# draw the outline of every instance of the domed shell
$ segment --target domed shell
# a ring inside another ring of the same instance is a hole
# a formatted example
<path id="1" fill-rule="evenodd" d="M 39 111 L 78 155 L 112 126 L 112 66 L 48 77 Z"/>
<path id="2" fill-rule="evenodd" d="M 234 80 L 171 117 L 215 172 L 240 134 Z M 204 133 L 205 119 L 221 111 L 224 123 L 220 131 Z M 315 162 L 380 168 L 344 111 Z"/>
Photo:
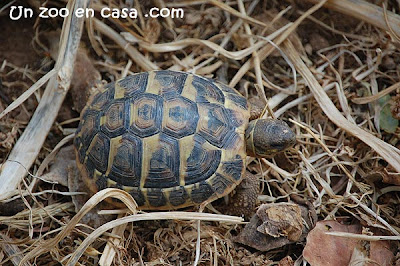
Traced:
<path id="1" fill-rule="evenodd" d="M 81 116 L 81 121 L 75 136 L 74 143 L 77 156 L 77 163 L 83 179 L 93 193 L 108 187 L 120 188 L 131 194 L 142 209 L 175 209 L 202 203 L 207 200 L 211 201 L 227 194 L 241 181 L 245 168 L 246 153 L 245 148 L 244 133 L 250 119 L 246 99 L 233 89 L 227 86 L 193 74 L 173 71 L 152 71 L 132 75 L 105 86 L 102 91 L 91 97 Z"/>

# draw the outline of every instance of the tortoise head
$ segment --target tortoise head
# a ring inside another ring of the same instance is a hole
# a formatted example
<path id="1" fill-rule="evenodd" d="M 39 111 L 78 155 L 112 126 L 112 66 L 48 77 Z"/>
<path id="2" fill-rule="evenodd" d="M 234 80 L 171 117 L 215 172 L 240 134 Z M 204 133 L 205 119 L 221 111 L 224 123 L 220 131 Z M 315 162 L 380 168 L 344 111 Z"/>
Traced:
<path id="1" fill-rule="evenodd" d="M 247 128 L 245 133 L 247 154 L 254 157 L 268 157 L 278 152 L 283 151 L 290 147 L 294 145 L 296 141 L 296 137 L 294 133 L 285 122 L 275 119 L 257 119 L 249 122 L 248 128 Z"/>

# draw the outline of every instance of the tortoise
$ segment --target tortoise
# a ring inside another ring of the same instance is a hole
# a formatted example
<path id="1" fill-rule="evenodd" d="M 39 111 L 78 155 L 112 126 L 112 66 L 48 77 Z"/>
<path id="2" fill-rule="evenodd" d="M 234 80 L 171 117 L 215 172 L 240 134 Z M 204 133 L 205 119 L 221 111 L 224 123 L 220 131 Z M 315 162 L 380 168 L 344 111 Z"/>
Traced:
<path id="1" fill-rule="evenodd" d="M 81 115 L 81 119 L 74 140 L 77 165 L 84 181 L 92 193 L 108 187 L 113 187 L 123 189 L 132 195 L 140 209 L 177 209 L 189 206 L 209 203 L 230 193 L 242 180 L 245 175 L 245 166 L 246 156 L 266 157 L 292 146 L 295 141 L 295 135 L 284 121 L 270 119 L 256 119 L 249 122 L 250 110 L 247 100 L 236 90 L 216 81 L 193 74 L 175 71 L 161 70 L 134 74 L 106 85 L 90 98 Z"/>

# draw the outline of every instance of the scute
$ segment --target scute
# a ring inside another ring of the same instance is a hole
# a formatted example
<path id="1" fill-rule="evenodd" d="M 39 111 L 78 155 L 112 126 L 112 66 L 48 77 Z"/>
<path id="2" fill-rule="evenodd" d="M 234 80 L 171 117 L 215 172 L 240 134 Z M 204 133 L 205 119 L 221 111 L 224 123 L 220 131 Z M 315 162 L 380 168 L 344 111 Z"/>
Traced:
<path id="1" fill-rule="evenodd" d="M 163 103 L 161 97 L 153 94 L 144 93 L 135 98 L 131 100 L 131 104 L 132 114 L 131 118 L 132 122 L 130 125 L 130 130 L 136 135 L 143 138 L 159 133 L 162 121 L 163 115 Z"/>
<path id="2" fill-rule="evenodd" d="M 165 120 L 163 131 L 167 134 L 176 138 L 181 138 L 185 136 L 191 135 L 195 133 L 199 117 L 196 104 L 189 100 L 185 98 L 180 96 L 175 97 L 164 101 L 165 107 L 164 111 Z"/>
<path id="3" fill-rule="evenodd" d="M 162 133 L 159 136 L 158 145 L 155 147 L 149 147 L 150 149 L 148 154 L 149 158 L 147 158 L 149 161 L 149 169 L 146 176 L 144 184 L 144 188 L 164 188 L 175 187 L 179 185 L 179 168 L 180 164 L 179 157 L 179 147 L 178 142 L 176 139 Z"/>
<path id="4" fill-rule="evenodd" d="M 236 155 L 232 160 L 223 162 L 222 165 L 222 167 L 223 175 L 235 181 L 239 181 L 241 177 L 244 167 L 244 162 L 242 158 L 238 155 Z"/>
<path id="5" fill-rule="evenodd" d="M 176 206 L 182 205 L 188 200 L 189 196 L 184 186 L 180 186 L 170 192 L 169 197 L 169 201 L 171 205 Z"/>
<path id="6" fill-rule="evenodd" d="M 91 179 L 93 179 L 95 176 L 96 166 L 92 160 L 88 159 L 85 162 L 84 167 L 85 165 L 85 170 L 86 170 L 88 174 L 88 178 Z M 103 189 L 102 187 L 101 189 Z"/>
<path id="7" fill-rule="evenodd" d="M 129 191 L 128 192 L 135 200 L 139 207 L 147 205 L 146 204 L 146 200 L 144 195 L 142 191 L 137 187 L 131 187 Z"/>
<path id="8" fill-rule="evenodd" d="M 205 78 L 191 74 L 165 70 L 135 74 L 107 85 L 97 94 L 92 97 L 82 113 L 80 123 L 74 141 L 77 157 L 77 163 L 85 181 L 92 192 L 108 187 L 122 188 L 130 193 L 142 209 L 175 209 L 216 199 L 229 193 L 240 181 L 245 170 L 244 163 L 246 157 L 244 139 L 244 133 L 248 123 L 249 115 L 246 99 L 233 89 Z"/>
<path id="9" fill-rule="evenodd" d="M 88 110 L 82 117 L 82 122 L 78 128 L 74 143 L 78 151 L 78 159 L 80 163 L 83 163 L 86 155 L 86 152 L 90 145 L 94 136 L 99 132 L 100 122 L 100 114 L 94 111 Z"/>
<path id="10" fill-rule="evenodd" d="M 173 98 L 182 93 L 183 88 L 187 77 L 187 73 L 169 71 L 165 71 L 161 70 L 163 71 L 156 71 L 154 82 L 159 84 L 155 85 L 155 86 L 159 85 L 160 87 L 160 95 L 164 96 L 166 98 Z"/>
<path id="11" fill-rule="evenodd" d="M 92 141 L 91 145 L 88 150 L 88 155 L 87 160 L 90 160 L 98 171 L 102 173 L 106 173 L 108 163 L 110 146 L 110 141 L 108 137 L 102 133 L 101 132 L 96 135 Z"/>
<path id="12" fill-rule="evenodd" d="M 142 154 L 142 142 L 140 138 L 132 134 L 126 133 L 121 137 L 123 138 L 111 142 L 112 147 L 111 148 L 115 153 L 112 159 L 112 166 L 109 174 L 109 178 L 114 181 L 124 186 L 139 187 L 141 178 Z"/>
<path id="13" fill-rule="evenodd" d="M 111 138 L 122 135 L 126 131 L 129 120 L 129 105 L 122 100 L 115 100 L 108 106 L 107 106 L 103 116 L 104 118 L 104 124 L 101 125 L 101 129 L 105 134 Z"/>
<path id="14" fill-rule="evenodd" d="M 212 82 L 208 80 L 198 76 L 194 76 L 192 84 L 197 93 L 196 100 L 197 103 L 216 103 L 223 104 L 225 103 L 225 99 L 224 95 L 218 87 Z"/>
<path id="15" fill-rule="evenodd" d="M 95 183 L 98 189 L 100 190 L 104 189 L 108 187 L 107 181 L 107 177 L 103 175 L 101 175 L 101 177 L 100 175 L 96 181 L 95 179 Z"/>
<path id="16" fill-rule="evenodd" d="M 123 79 L 118 81 L 118 84 L 124 92 L 124 97 L 131 97 L 140 93 L 142 93 L 145 91 L 148 81 L 148 73 L 144 72 L 145 73 L 141 73 L 129 76 Z"/>
<path id="17" fill-rule="evenodd" d="M 159 207 L 164 206 L 167 204 L 167 200 L 162 190 L 163 189 L 159 189 L 155 188 L 153 189 L 147 189 L 147 199 L 151 207 Z"/>
<path id="18" fill-rule="evenodd" d="M 246 110 L 248 108 L 247 104 L 247 100 L 241 96 L 240 96 L 236 94 L 229 94 L 228 93 L 227 98 L 234 102 L 243 109 Z"/>
<path id="19" fill-rule="evenodd" d="M 212 196 L 214 195 L 214 191 L 210 184 L 204 181 L 198 183 L 197 182 L 191 192 L 191 198 L 193 202 L 199 204 L 207 200 Z"/>
<path id="20" fill-rule="evenodd" d="M 212 177 L 210 181 L 211 181 L 212 187 L 217 194 L 220 195 L 224 195 L 226 194 L 225 191 L 234 184 L 233 183 L 233 182 L 225 177 L 218 173 L 216 173 L 214 177 Z"/>
<path id="21" fill-rule="evenodd" d="M 226 144 L 228 140 L 230 140 L 235 133 L 235 127 L 231 126 L 231 122 L 226 113 L 226 109 L 219 105 L 215 104 L 198 104 L 201 115 L 205 117 L 201 121 L 200 119 L 198 128 L 199 134 L 208 141 L 219 148 L 223 148 Z"/>
<path id="22" fill-rule="evenodd" d="M 103 110 L 105 105 L 111 101 L 113 98 L 114 100 L 114 93 L 115 89 L 114 88 L 115 84 L 114 82 L 109 84 L 105 87 L 105 91 L 99 93 L 95 95 L 94 96 L 89 106 L 87 106 L 91 108 L 90 109 L 99 111 Z"/>
<path id="23" fill-rule="evenodd" d="M 195 136 L 193 149 L 191 151 L 186 163 L 185 176 L 185 185 L 195 184 L 205 179 L 205 177 L 209 177 L 213 175 L 216 171 L 221 161 L 221 150 L 217 149 L 214 150 L 206 149 L 202 146 L 204 139 L 199 136 Z"/>

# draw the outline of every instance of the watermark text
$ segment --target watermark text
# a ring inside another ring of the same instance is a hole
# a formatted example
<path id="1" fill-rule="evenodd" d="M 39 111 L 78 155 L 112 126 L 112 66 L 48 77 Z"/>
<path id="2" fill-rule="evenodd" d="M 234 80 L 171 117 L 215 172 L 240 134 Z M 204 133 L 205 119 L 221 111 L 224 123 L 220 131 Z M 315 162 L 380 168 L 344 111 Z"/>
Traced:
<path id="1" fill-rule="evenodd" d="M 72 14 L 79 18 L 85 17 L 86 18 L 95 17 L 95 10 L 92 8 L 79 8 L 72 12 L 67 8 L 56 8 L 40 7 L 39 10 L 40 11 L 38 16 L 45 19 L 50 18 L 62 17 L 63 18 L 67 17 Z M 115 8 L 103 7 L 99 13 L 101 17 L 106 18 L 125 19 L 129 18 L 134 19 L 138 18 L 139 14 L 137 9 L 133 8 Z M 153 7 L 147 13 L 142 14 L 146 18 L 164 18 L 168 17 L 173 18 L 184 18 L 184 10 L 181 8 L 161 8 Z M 10 9 L 9 16 L 11 20 L 17 20 L 25 18 L 32 18 L 34 14 L 34 10 L 32 8 L 20 6 L 11 6 Z"/>

